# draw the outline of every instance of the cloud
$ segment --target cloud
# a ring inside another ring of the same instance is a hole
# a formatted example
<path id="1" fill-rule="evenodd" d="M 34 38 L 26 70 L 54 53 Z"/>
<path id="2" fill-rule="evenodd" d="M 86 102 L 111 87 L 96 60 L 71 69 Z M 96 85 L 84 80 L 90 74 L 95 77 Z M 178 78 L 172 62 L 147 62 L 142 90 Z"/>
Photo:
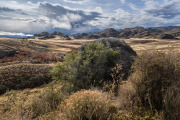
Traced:
<path id="1" fill-rule="evenodd" d="M 66 2 L 74 3 L 81 4 L 82 4 L 88 0 L 63 0 Z"/>
<path id="2" fill-rule="evenodd" d="M 145 12 L 154 16 L 159 16 L 163 18 L 171 19 L 175 17 L 176 16 L 180 15 L 180 1 L 176 1 L 177 0 L 173 1 L 169 1 L 171 2 L 165 1 L 165 4 L 159 5 L 161 4 L 157 4 L 156 6 L 146 9 L 145 8 Z"/>
<path id="3" fill-rule="evenodd" d="M 7 7 L 0 7 L 0 12 L 11 12 L 16 10 L 12 9 L 11 9 Z"/>
<path id="4" fill-rule="evenodd" d="M 31 7 L 37 6 L 36 9 L 36 11 L 32 10 L 32 11 L 23 11 L 27 13 L 25 14 L 20 14 L 16 13 L 16 14 L 9 13 L 14 10 L 9 8 L 3 8 L 1 9 L 8 12 L 8 13 L 0 15 L 0 29 L 1 31 L 14 32 L 36 33 L 37 32 L 48 31 L 54 29 L 64 29 L 74 31 L 77 29 L 81 29 L 79 28 L 82 27 L 86 26 L 87 21 L 91 21 L 92 20 L 97 18 L 95 17 L 100 17 L 100 13 L 96 12 L 91 12 L 80 10 L 75 10 L 64 7 L 60 5 L 55 5 L 45 2 L 41 3 L 39 3 L 35 4 L 29 3 Z"/>
<path id="5" fill-rule="evenodd" d="M 135 4 L 131 3 L 128 4 L 131 9 L 137 11 L 139 10 L 137 6 Z"/>
<path id="6" fill-rule="evenodd" d="M 15 36 L 13 35 L 24 36 L 33 36 L 30 34 L 19 33 L 13 32 L 8 32 L 0 31 L 0 35 L 9 35 L 7 36 L 11 35 Z"/>
<path id="7" fill-rule="evenodd" d="M 100 13 L 103 13 L 103 11 L 102 7 L 96 7 L 95 10 L 96 11 Z"/>
<path id="8" fill-rule="evenodd" d="M 102 1 L 92 0 L 64 0 L 60 2 L 53 0 L 45 0 L 48 2 L 38 2 L 41 0 L 33 0 L 30 2 L 19 0 L 14 1 L 10 0 L 0 0 L 0 31 L 22 33 L 35 33 L 45 31 L 62 30 L 71 33 L 95 31 L 105 29 L 111 27 L 119 29 L 130 27 L 141 26 L 146 27 L 174 25 L 179 25 L 180 23 L 179 19 L 180 19 L 180 0 L 163 0 L 159 1 L 151 0 L 142 0 L 140 1 L 136 0 L 132 3 L 127 0 L 118 0 L 120 1 L 114 0 L 111 1 L 107 0 Z M 135 2 L 140 2 L 141 6 L 137 3 Z"/>
<path id="9" fill-rule="evenodd" d="M 121 0 L 119 1 L 123 4 L 125 4 L 126 0 Z"/>
<path id="10" fill-rule="evenodd" d="M 53 21 L 52 23 L 54 28 L 62 28 L 70 30 L 71 29 L 76 29 L 78 23 L 78 26 L 83 26 L 87 21 L 91 21 L 92 20 L 97 18 L 95 17 L 100 17 L 100 13 L 96 12 L 88 12 L 80 10 L 71 10 L 66 8 L 59 5 L 52 5 L 48 3 L 44 4 L 40 4 L 39 9 L 40 7 L 41 12 L 45 14 L 44 15 L 50 19 L 50 22 Z"/>

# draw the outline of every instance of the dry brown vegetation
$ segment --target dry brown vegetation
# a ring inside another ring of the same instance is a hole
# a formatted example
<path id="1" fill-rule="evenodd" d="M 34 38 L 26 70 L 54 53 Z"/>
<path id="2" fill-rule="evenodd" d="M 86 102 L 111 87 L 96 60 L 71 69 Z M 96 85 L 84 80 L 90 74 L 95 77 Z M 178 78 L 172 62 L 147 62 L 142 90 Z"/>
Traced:
<path id="1" fill-rule="evenodd" d="M 74 48 L 78 48 L 79 47 L 84 43 L 88 41 L 95 41 L 92 39 L 93 40 L 81 39 L 63 40 L 58 40 L 54 39 L 44 40 L 28 39 L 27 41 L 23 42 L 20 40 L 5 38 L 0 38 L 0 49 L 5 49 L 9 48 L 22 50 L 25 51 L 37 51 L 37 50 L 42 53 L 52 53 L 56 54 L 69 52 L 70 51 Z M 171 40 L 173 39 L 168 40 L 156 39 L 151 39 L 135 38 L 131 38 L 129 39 L 124 39 L 125 41 L 126 42 L 138 53 L 142 51 L 151 50 L 151 51 L 155 50 L 166 51 L 170 48 L 175 49 L 178 51 L 180 51 L 180 40 L 175 40 L 177 39 Z M 7 46 L 8 44 L 8 48 Z"/>
<path id="2" fill-rule="evenodd" d="M 176 40 L 175 38 L 174 40 L 170 39 L 168 40 L 167 38 L 166 40 L 160 39 L 150 39 L 136 38 L 133 38 L 129 39 L 125 39 L 125 42 L 129 44 L 133 49 L 134 50 L 139 54 L 146 51 L 151 51 L 151 52 L 156 50 L 157 51 L 166 52 L 170 50 L 172 51 L 174 50 L 175 52 L 180 51 L 180 40 L 178 39 Z"/>
<path id="3" fill-rule="evenodd" d="M 22 64 L 17 64 L 19 65 L 14 65 L 3 67 L 1 67 L 0 72 L 0 94 L 4 93 L 7 90 L 15 89 L 18 90 L 18 89 L 31 88 L 39 86 L 45 83 L 47 83 L 51 81 L 51 75 L 50 77 L 49 72 L 52 68 L 51 66 L 47 65 L 40 65 Z"/>
<path id="4" fill-rule="evenodd" d="M 159 111 L 163 111 L 164 115 L 163 115 L 165 119 L 171 120 L 176 120 L 180 119 L 180 91 L 179 87 L 180 83 L 180 53 L 176 53 L 170 52 L 166 54 L 165 53 L 157 52 L 146 52 L 136 58 L 132 68 L 133 72 L 131 76 L 120 86 L 119 93 L 119 99 L 122 106 L 128 108 L 130 105 L 130 107 L 139 106 L 152 110 L 152 112 Z"/>
<path id="5" fill-rule="evenodd" d="M 168 119 L 176 120 L 180 119 L 180 95 L 180 82 L 180 58 L 179 54 L 180 48 L 180 40 L 169 40 L 147 39 L 138 39 L 134 38 L 124 40 L 140 55 L 136 59 L 132 69 L 133 73 L 126 82 L 121 82 L 118 88 L 120 93 L 116 94 L 113 85 L 105 85 L 110 87 L 105 93 L 100 90 L 82 90 L 75 93 L 71 90 L 69 90 L 69 86 L 61 83 L 51 83 L 46 86 L 45 85 L 37 88 L 31 89 L 28 87 L 35 87 L 37 83 L 38 86 L 50 81 L 48 72 L 54 65 L 54 63 L 33 64 L 28 61 L 14 61 L 0 64 L 0 78 L 5 80 L 0 82 L 0 90 L 28 88 L 23 90 L 15 90 L 9 91 L 0 96 L 0 119 L 5 120 L 18 120 L 22 119 L 29 120 L 35 119 L 40 120 L 95 120 L 103 120 L 107 119 L 112 120 L 162 120 Z M 22 51 L 29 51 L 33 53 L 37 51 L 43 53 L 56 54 L 54 55 L 65 53 L 70 51 L 74 48 L 78 48 L 85 42 L 90 40 L 30 40 L 23 42 L 20 40 L 8 39 L 0 38 L 0 49 L 8 49 Z M 121 81 L 121 75 L 113 79 Z M 113 69 L 116 72 L 121 69 L 118 67 Z M 162 53 L 156 51 L 158 51 L 164 52 Z"/>

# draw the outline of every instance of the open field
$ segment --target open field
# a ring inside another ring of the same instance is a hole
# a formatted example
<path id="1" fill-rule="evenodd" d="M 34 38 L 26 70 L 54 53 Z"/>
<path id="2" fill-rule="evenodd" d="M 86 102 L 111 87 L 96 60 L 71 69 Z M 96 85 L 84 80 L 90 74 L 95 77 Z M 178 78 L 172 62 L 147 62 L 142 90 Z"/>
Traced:
<path id="1" fill-rule="evenodd" d="M 23 51 L 30 52 L 34 54 L 54 54 L 58 56 L 62 54 L 64 54 L 70 51 L 74 48 L 78 48 L 86 42 L 91 41 L 95 41 L 93 40 L 81 39 L 63 40 L 52 39 L 46 40 L 29 39 L 27 40 L 19 39 L 1 38 L 0 39 L 0 51 Z M 150 39 L 136 38 L 132 38 L 130 39 L 124 39 L 124 41 L 128 43 L 138 54 L 144 51 L 152 51 L 156 50 L 161 51 L 167 52 L 165 51 L 171 50 L 180 51 L 180 40 L 170 40 Z M 6 66 L 7 65 L 17 64 L 21 64 L 22 62 L 17 61 L 17 62 L 4 63 L 0 65 L 2 67 Z"/>
<path id="2" fill-rule="evenodd" d="M 81 46 L 84 43 L 88 41 L 94 41 L 92 40 L 81 39 L 63 40 L 57 40 L 53 39 L 47 40 L 38 40 L 30 39 L 23 41 L 20 39 L 18 39 L 0 38 L 0 49 L 2 49 L 9 50 L 7 49 L 16 50 L 27 51 L 36 52 L 57 54 L 64 53 L 71 51 L 73 48 L 77 48 Z M 155 50 L 166 51 L 169 49 L 174 49 L 178 51 L 180 51 L 180 40 L 170 40 L 150 39 L 136 38 L 132 38 L 130 39 L 123 39 L 138 53 L 144 51 L 150 51 Z"/>
<path id="3" fill-rule="evenodd" d="M 168 40 L 156 39 L 144 39 L 136 38 L 132 38 L 130 39 L 125 39 L 126 42 L 138 53 L 140 53 L 144 51 L 152 51 L 156 50 L 166 52 L 169 50 L 171 50 L 180 51 L 180 40 L 172 40 L 168 39 L 170 40 L 166 39 Z"/>
<path id="4" fill-rule="evenodd" d="M 150 39 L 136 38 L 133 38 L 129 39 L 123 39 L 138 53 L 139 53 L 143 51 L 151 51 L 155 50 L 162 51 L 166 51 L 170 49 L 171 49 L 175 50 L 180 51 L 180 40 L 170 40 L 154 39 Z M 73 49 L 71 48 L 77 48 L 81 46 L 84 43 L 88 41 L 92 41 L 94 40 L 78 39 L 74 39 L 70 40 L 31 40 L 35 43 L 40 44 L 48 47 L 46 48 L 53 53 L 65 53 L 71 50 Z"/>

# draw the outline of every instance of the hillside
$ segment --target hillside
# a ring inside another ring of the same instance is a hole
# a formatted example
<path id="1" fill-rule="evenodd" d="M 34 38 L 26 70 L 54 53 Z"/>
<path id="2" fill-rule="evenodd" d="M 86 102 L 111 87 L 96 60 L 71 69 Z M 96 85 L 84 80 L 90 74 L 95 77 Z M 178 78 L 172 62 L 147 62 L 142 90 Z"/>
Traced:
<path id="1" fill-rule="evenodd" d="M 107 29 L 103 31 L 95 33 L 83 33 L 78 35 L 74 35 L 74 38 L 77 39 L 95 39 L 103 37 L 110 37 L 123 38 L 127 39 L 128 38 L 159 38 L 161 39 L 160 35 L 161 36 L 164 36 L 162 35 L 166 34 L 170 35 L 175 38 L 179 38 L 180 36 L 180 27 L 176 26 L 172 26 L 168 27 L 164 27 L 150 28 L 137 27 L 133 28 L 127 28 L 120 30 L 116 30 L 112 28 Z M 162 37 L 162 39 L 167 39 L 166 38 L 166 37 Z"/>
<path id="2" fill-rule="evenodd" d="M 41 40 L 49 39 L 53 39 L 66 40 L 71 40 L 71 38 L 67 35 L 62 34 L 61 32 L 56 32 L 56 31 L 52 33 L 44 32 L 37 34 L 33 35 L 35 36 L 29 37 L 27 38 L 32 39 L 43 39 Z"/>

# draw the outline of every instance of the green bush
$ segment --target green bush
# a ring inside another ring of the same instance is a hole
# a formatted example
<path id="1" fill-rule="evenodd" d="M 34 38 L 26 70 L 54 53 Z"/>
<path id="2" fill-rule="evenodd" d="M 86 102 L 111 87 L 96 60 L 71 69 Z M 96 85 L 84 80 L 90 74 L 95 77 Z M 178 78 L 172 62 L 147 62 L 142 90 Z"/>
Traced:
<path id="1" fill-rule="evenodd" d="M 108 95 L 98 91 L 82 90 L 77 92 L 72 95 L 61 104 L 61 108 L 64 116 L 67 120 L 107 120 L 111 115 L 110 111 L 112 107 L 110 103 L 111 103 L 109 97 L 108 99 Z"/>
<path id="2" fill-rule="evenodd" d="M 125 83 L 120 86 L 119 94 L 120 96 L 120 101 L 125 103 L 127 107 L 130 104 L 134 104 L 139 105 L 152 110 L 153 111 L 163 111 L 166 119 L 180 119 L 180 65 L 180 58 L 179 54 L 172 53 L 164 54 L 166 53 L 154 52 L 152 53 L 145 53 L 135 59 L 135 62 L 133 66 L 133 70 L 134 72 Z"/>
<path id="3" fill-rule="evenodd" d="M 63 63 L 57 63 L 53 70 L 51 72 L 53 79 L 58 80 L 64 81 L 69 83 L 72 84 L 74 90 L 85 89 L 87 89 L 91 87 L 91 85 L 100 86 L 102 85 L 101 80 L 102 80 L 106 77 L 106 73 L 110 67 L 115 66 L 115 63 L 119 55 L 119 53 L 118 52 L 111 49 L 106 48 L 102 43 L 98 43 L 92 42 L 85 46 L 83 50 L 79 50 L 78 52 L 74 52 L 67 54 L 67 55 Z"/>

